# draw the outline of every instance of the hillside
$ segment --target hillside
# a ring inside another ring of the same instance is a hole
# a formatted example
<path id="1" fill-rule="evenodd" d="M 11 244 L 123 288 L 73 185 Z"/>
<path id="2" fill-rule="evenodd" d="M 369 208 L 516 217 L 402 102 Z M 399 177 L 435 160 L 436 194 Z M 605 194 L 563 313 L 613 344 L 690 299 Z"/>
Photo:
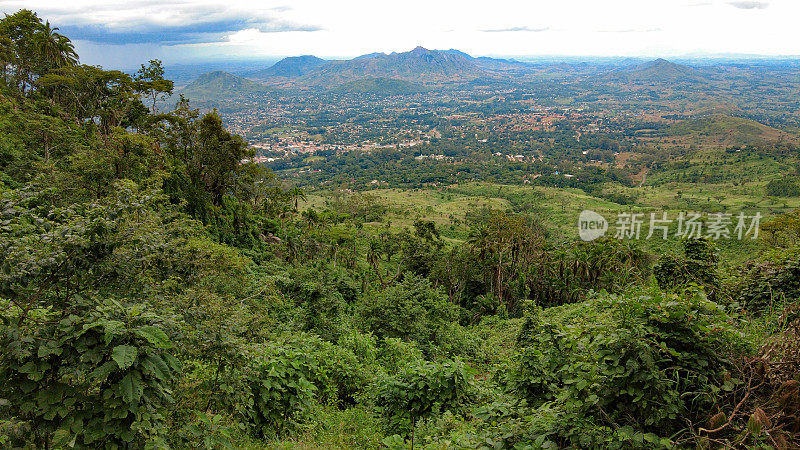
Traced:
<path id="1" fill-rule="evenodd" d="M 187 98 L 200 102 L 227 100 L 234 98 L 247 96 L 255 94 L 259 94 L 267 92 L 270 89 L 261 84 L 223 71 L 216 71 L 201 75 L 179 92 Z"/>
<path id="2" fill-rule="evenodd" d="M 278 77 L 291 79 L 302 76 L 312 71 L 318 67 L 326 63 L 327 61 L 312 55 L 302 55 L 304 56 L 288 57 L 279 61 L 272 66 L 262 70 L 251 72 L 246 75 L 250 78 L 259 79 L 266 79 Z"/>
<path id="3" fill-rule="evenodd" d="M 692 120 L 683 121 L 672 125 L 669 129 L 670 135 L 699 138 L 728 146 L 742 146 L 781 142 L 790 143 L 798 143 L 798 137 L 752 120 L 726 115 L 719 114 Z"/>
<path id="4" fill-rule="evenodd" d="M 178 93 L 222 102 L 170 104 L 174 86 L 159 59 L 152 59 L 133 75 L 82 64 L 70 40 L 29 10 L 0 18 L 0 322 L 0 448 L 17 449 L 386 449 L 512 448 L 561 449 L 800 448 L 800 160 L 788 133 L 732 116 L 701 116 L 657 98 L 668 86 L 651 83 L 618 103 L 602 103 L 559 81 L 503 86 L 500 71 L 516 70 L 514 61 L 480 60 L 454 50 L 367 56 L 324 81 L 341 80 L 341 89 L 372 94 L 432 89 L 423 96 L 344 95 L 321 88 L 275 90 L 225 71 L 207 72 Z M 752 91 L 755 80 L 731 92 L 754 99 L 745 116 L 781 127 L 780 117 L 759 114 L 774 108 L 796 115 L 796 86 L 766 80 L 768 90 Z M 717 144 L 748 140 L 775 143 L 744 148 Z M 207 8 L 203 15 L 222 17 L 229 12 Z M 767 91 L 776 103 L 756 104 Z M 186 31 L 222 28 L 217 22 Z M 417 80 L 443 80 L 440 88 Z M 479 74 L 467 83 L 443 84 Z"/>
<path id="5" fill-rule="evenodd" d="M 355 80 L 347 82 L 332 88 L 332 91 L 342 93 L 355 93 L 381 95 L 399 95 L 423 92 L 427 89 L 420 84 L 402 80 L 389 78 L 364 78 L 366 79 Z"/>

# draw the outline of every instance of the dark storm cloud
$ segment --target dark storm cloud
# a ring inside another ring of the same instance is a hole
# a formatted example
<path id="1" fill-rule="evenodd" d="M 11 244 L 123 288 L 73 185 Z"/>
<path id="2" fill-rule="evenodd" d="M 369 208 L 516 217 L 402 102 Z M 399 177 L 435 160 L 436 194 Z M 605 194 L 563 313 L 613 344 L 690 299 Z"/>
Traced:
<path id="1" fill-rule="evenodd" d="M 171 6 L 166 6 L 162 0 L 129 0 L 123 4 L 115 3 L 96 4 L 89 8 L 82 8 L 75 5 L 48 6 L 36 9 L 40 16 L 50 18 L 52 23 L 57 23 L 61 32 L 74 40 L 88 41 L 100 44 L 142 44 L 171 45 L 216 42 L 223 40 L 228 35 L 246 29 L 256 29 L 264 33 L 291 32 L 296 31 L 303 32 L 320 31 L 322 27 L 314 25 L 301 24 L 278 18 L 282 13 L 293 10 L 290 6 L 280 5 L 258 11 L 230 9 L 213 4 L 199 4 L 178 0 Z M 5 4 L 0 0 L 0 11 L 8 13 L 27 6 L 16 0 L 10 0 Z M 165 16 L 173 18 L 169 24 L 155 18 Z M 119 21 L 104 23 L 103 18 L 113 17 Z"/>
<path id="2" fill-rule="evenodd" d="M 99 43 L 118 44 L 139 44 L 148 43 L 168 45 L 214 42 L 222 40 L 225 35 L 242 30 L 254 28 L 262 32 L 318 31 L 323 28 L 317 26 L 301 25 L 277 21 L 254 21 L 242 18 L 235 18 L 215 21 L 201 22 L 178 26 L 166 26 L 151 24 L 144 24 L 132 27 L 114 28 L 97 24 L 75 25 L 63 25 L 59 27 L 62 33 L 76 40 L 85 40 Z"/>

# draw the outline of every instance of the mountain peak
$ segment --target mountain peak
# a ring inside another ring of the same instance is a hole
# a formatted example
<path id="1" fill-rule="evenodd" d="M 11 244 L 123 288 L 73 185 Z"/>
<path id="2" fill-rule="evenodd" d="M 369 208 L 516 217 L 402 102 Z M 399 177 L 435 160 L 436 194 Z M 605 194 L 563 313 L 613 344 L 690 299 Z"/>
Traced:
<path id="1" fill-rule="evenodd" d="M 652 60 L 636 65 L 619 68 L 605 74 L 603 77 L 610 80 L 620 80 L 646 82 L 700 82 L 704 80 L 702 74 L 692 67 L 672 62 L 662 58 Z"/>

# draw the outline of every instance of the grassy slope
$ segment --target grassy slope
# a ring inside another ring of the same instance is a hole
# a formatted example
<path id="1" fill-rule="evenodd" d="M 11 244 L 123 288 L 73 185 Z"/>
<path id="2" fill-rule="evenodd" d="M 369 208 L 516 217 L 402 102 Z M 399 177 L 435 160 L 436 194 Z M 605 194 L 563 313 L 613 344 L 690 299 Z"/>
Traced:
<path id="1" fill-rule="evenodd" d="M 473 183 L 449 188 L 421 190 L 378 189 L 369 192 L 390 208 L 382 223 L 367 224 L 367 228 L 375 229 L 388 225 L 395 230 L 410 227 L 416 219 L 433 220 L 446 239 L 454 243 L 466 241 L 470 225 L 464 221 L 470 213 L 484 207 L 511 210 L 536 217 L 551 233 L 552 240 L 563 241 L 577 239 L 577 218 L 582 210 L 589 209 L 598 212 L 608 220 L 613 230 L 619 212 L 643 212 L 647 221 L 651 212 L 667 211 L 672 219 L 681 211 L 725 212 L 753 214 L 758 211 L 765 215 L 773 215 L 800 208 L 800 198 L 780 199 L 763 196 L 763 183 L 735 186 L 731 183 L 715 184 L 669 183 L 663 185 L 632 188 L 615 185 L 612 190 L 627 194 L 637 194 L 636 205 L 621 205 L 589 195 L 579 189 L 564 189 L 534 186 L 508 186 L 485 183 Z M 723 257 L 733 263 L 741 262 L 761 250 L 759 242 L 741 241 L 719 241 Z M 643 235 L 641 241 L 650 250 L 658 253 L 676 248 L 676 240 L 663 241 L 655 239 L 645 240 Z M 320 191 L 308 196 L 306 207 L 320 208 L 324 206 L 328 193 Z M 642 231 L 648 230 L 646 223 Z"/>

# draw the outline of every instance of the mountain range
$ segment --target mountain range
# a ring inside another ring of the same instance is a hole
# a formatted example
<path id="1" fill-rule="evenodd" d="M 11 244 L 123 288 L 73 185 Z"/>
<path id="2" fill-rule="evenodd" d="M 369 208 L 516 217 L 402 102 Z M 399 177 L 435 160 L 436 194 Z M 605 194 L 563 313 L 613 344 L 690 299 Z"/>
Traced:
<path id="1" fill-rule="evenodd" d="M 335 60 L 327 61 L 311 56 L 305 56 L 285 58 L 269 68 L 248 74 L 246 77 L 266 82 L 283 82 L 290 78 L 294 84 L 316 86 L 330 86 L 366 78 L 379 79 L 388 78 L 420 83 L 434 83 L 468 81 L 476 78 L 502 74 L 504 72 L 525 69 L 525 64 L 517 61 L 484 57 L 476 58 L 457 50 L 429 50 L 422 47 L 418 47 L 410 51 L 390 54 L 374 53 L 364 55 L 348 60 Z"/>
<path id="2" fill-rule="evenodd" d="M 204 74 L 181 91 L 186 97 L 203 100 L 218 100 L 268 91 L 268 87 L 320 88 L 343 92 L 347 91 L 390 95 L 423 91 L 426 85 L 436 85 L 452 83 L 488 82 L 510 80 L 533 75 L 540 67 L 513 60 L 484 57 L 474 57 L 458 50 L 430 50 L 420 46 L 408 52 L 373 53 L 346 60 L 326 60 L 310 55 L 284 58 L 270 67 L 244 73 L 240 77 L 226 72 L 215 72 Z M 703 79 L 703 73 L 694 68 L 661 59 L 648 62 L 622 66 L 598 73 L 595 79 L 600 82 L 635 83 L 655 83 L 696 82 Z"/>

